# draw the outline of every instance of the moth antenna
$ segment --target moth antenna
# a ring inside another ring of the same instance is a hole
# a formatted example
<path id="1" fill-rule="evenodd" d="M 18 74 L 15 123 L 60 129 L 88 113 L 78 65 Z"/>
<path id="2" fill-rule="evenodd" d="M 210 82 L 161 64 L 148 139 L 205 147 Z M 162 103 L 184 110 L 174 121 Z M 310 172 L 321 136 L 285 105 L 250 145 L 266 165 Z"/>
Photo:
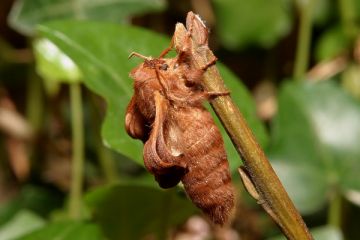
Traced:
<path id="1" fill-rule="evenodd" d="M 162 51 L 162 52 L 159 57 L 160 58 L 162 58 L 168 54 L 172 49 L 172 48 L 170 45 L 169 47 Z"/>
<path id="2" fill-rule="evenodd" d="M 174 45 L 174 37 L 172 37 L 169 47 L 168 47 L 164 50 L 162 51 L 159 57 L 159 58 L 163 58 L 165 56 L 173 49 Z"/>
<path id="3" fill-rule="evenodd" d="M 128 59 L 132 58 L 134 56 L 138 57 L 145 60 L 149 60 L 147 61 L 151 60 L 151 57 L 147 57 L 143 55 L 136 52 L 132 52 L 129 56 Z"/>

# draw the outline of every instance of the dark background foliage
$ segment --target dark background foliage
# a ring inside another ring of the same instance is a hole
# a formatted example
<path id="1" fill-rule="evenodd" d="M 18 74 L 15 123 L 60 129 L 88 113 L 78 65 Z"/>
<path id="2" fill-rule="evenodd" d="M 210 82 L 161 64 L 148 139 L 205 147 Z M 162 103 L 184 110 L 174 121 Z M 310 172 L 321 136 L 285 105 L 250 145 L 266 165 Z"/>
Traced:
<path id="1" fill-rule="evenodd" d="M 141 62 L 137 59 L 126 59 L 133 50 L 145 55 L 157 56 L 169 44 L 176 22 L 184 22 L 186 13 L 191 10 L 201 15 L 211 30 L 210 45 L 219 60 L 218 66 L 227 87 L 265 151 L 293 201 L 317 239 L 359 239 L 360 171 L 360 42 L 359 38 L 360 0 L 317 0 L 311 1 L 291 0 L 188 0 L 184 1 L 166 0 L 111 1 L 101 0 L 1 0 L 0 5 L 0 240 L 22 239 L 200 239 L 278 239 L 279 230 L 242 187 L 236 172 L 241 160 L 222 128 L 224 138 L 237 195 L 237 211 L 233 221 L 225 228 L 216 228 L 208 222 L 186 197 L 181 186 L 165 191 L 159 188 L 151 175 L 144 170 L 142 159 L 142 143 L 128 137 L 124 128 L 125 109 L 132 94 L 132 81 L 128 76 L 129 71 Z"/>

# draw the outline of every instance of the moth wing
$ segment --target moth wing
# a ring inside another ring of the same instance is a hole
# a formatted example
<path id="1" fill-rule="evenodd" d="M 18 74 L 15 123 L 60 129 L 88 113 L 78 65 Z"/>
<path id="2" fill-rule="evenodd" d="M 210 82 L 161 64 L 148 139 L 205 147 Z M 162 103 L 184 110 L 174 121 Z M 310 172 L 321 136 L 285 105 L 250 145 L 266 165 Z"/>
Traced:
<path id="1" fill-rule="evenodd" d="M 152 128 L 149 139 L 144 146 L 144 162 L 146 167 L 150 172 L 154 174 L 156 180 L 162 188 L 169 188 L 174 186 L 178 184 L 178 183 L 186 172 L 187 168 L 182 154 L 173 154 L 167 145 L 164 136 L 164 129 L 167 122 L 167 115 L 168 103 L 165 99 L 159 92 L 155 92 L 154 94 L 156 111 L 155 115 L 155 119 Z"/>
<path id="2" fill-rule="evenodd" d="M 125 118 L 125 127 L 128 134 L 132 137 L 136 139 L 140 139 L 144 141 L 147 136 L 147 131 L 145 121 L 142 115 L 137 107 L 135 100 L 135 96 L 133 96 L 127 108 Z"/>

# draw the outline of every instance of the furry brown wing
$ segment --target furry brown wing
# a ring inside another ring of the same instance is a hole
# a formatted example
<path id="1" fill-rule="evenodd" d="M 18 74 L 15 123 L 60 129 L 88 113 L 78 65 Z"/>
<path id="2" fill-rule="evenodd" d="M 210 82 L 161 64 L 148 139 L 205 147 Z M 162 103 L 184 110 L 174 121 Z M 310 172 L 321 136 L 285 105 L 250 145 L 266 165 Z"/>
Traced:
<path id="1" fill-rule="evenodd" d="M 127 107 L 125 118 L 125 128 L 128 134 L 132 137 L 136 139 L 140 139 L 143 141 L 145 141 L 147 137 L 148 133 L 148 128 L 147 130 L 144 118 L 136 105 L 135 96 L 133 96 L 130 102 Z"/>
<path id="2" fill-rule="evenodd" d="M 174 186 L 178 184 L 178 183 L 186 172 L 186 164 L 181 153 L 177 154 L 171 151 L 167 145 L 164 138 L 164 130 L 169 122 L 169 119 L 167 118 L 168 102 L 159 92 L 155 92 L 154 96 L 156 112 L 154 121 L 150 135 L 144 146 L 144 150 L 143 154 L 145 167 L 154 175 L 159 184 L 163 188 L 169 188 Z"/>

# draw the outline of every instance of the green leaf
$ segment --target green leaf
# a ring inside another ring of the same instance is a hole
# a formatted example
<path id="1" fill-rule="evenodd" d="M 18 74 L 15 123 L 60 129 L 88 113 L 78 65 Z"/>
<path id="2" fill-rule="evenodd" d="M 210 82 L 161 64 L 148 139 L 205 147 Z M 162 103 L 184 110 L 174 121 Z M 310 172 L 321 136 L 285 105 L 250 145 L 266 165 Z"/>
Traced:
<path id="1" fill-rule="evenodd" d="M 315 240 L 343 240 L 344 238 L 342 234 L 340 229 L 330 226 L 321 226 L 323 227 L 319 227 L 312 229 L 311 228 L 311 232 Z M 277 237 L 276 237 L 268 239 L 269 240 L 283 240 L 287 239 L 283 236 L 279 236 Z"/>
<path id="2" fill-rule="evenodd" d="M 50 211 L 62 205 L 62 197 L 59 193 L 43 188 L 30 185 L 23 186 L 19 195 L 7 203 L 0 206 L 0 225 L 5 223 L 15 216 L 20 210 L 25 209 L 29 210 L 43 217 L 47 217 Z"/>
<path id="3" fill-rule="evenodd" d="M 312 9 L 313 16 L 313 20 L 315 25 L 320 26 L 324 26 L 333 16 L 337 9 L 335 8 L 338 7 L 327 0 L 317 0 L 316 2 L 315 0 L 313 11 Z"/>
<path id="4" fill-rule="evenodd" d="M 265 129 L 263 124 L 258 120 L 256 113 L 256 108 L 255 104 L 252 100 L 251 96 L 242 82 L 228 69 L 222 64 L 218 64 L 219 70 L 221 75 L 224 80 L 226 87 L 231 90 L 231 96 L 233 101 L 239 108 L 242 114 L 244 115 L 247 122 L 254 133 L 258 141 L 262 147 L 266 147 L 268 141 L 268 137 Z M 227 134 L 224 128 L 214 113 L 213 114 L 214 119 L 221 131 L 224 141 L 230 167 L 231 173 L 238 174 L 237 170 L 240 165 L 239 156 L 231 140 Z"/>
<path id="5" fill-rule="evenodd" d="M 132 139 L 126 134 L 124 127 L 124 122 L 125 110 L 128 103 L 133 92 L 132 80 L 128 77 L 128 73 L 142 60 L 131 59 L 131 60 L 126 59 L 133 50 L 146 55 L 156 56 L 169 45 L 170 40 L 164 37 L 146 30 L 133 27 L 91 22 L 62 21 L 40 26 L 40 33 L 54 43 L 71 58 L 79 67 L 84 75 L 84 82 L 90 89 L 104 98 L 108 105 L 105 121 L 103 125 L 102 132 L 104 143 L 108 146 L 116 150 L 120 153 L 142 164 L 142 142 Z M 231 91 L 234 98 L 244 112 L 245 118 L 249 120 L 250 127 L 251 127 L 264 145 L 266 142 L 266 136 L 264 128 L 260 122 L 255 116 L 255 107 L 249 94 L 244 87 L 234 75 L 223 67 L 219 67 L 227 84 Z M 231 149 L 229 158 L 234 159 L 238 159 L 238 155 Z M 233 148 L 229 140 L 227 144 L 228 149 Z M 97 37 L 101 28 L 101 38 Z"/>
<path id="6" fill-rule="evenodd" d="M 85 223 L 73 221 L 66 221 L 62 222 L 58 222 L 52 223 L 27 235 L 17 239 L 18 240 L 74 240 L 72 239 L 81 240 L 103 240 L 104 238 L 100 230 L 97 225 L 89 223 Z"/>
<path id="7" fill-rule="evenodd" d="M 23 211 L 18 212 L 12 219 L 0 228 L 0 239 L 3 240 L 9 240 L 14 239 L 34 230 L 42 227 L 45 223 L 43 219 L 31 212 L 26 210 L 21 210 Z"/>
<path id="8" fill-rule="evenodd" d="M 142 14 L 147 12 L 164 10 L 165 6 L 165 0 L 135 0 L 131 1 L 125 0 L 89 0 L 85 1 L 63 0 L 17 0 L 11 10 L 8 21 L 11 26 L 18 31 L 26 35 L 34 35 L 35 27 L 37 24 L 52 20 L 61 19 L 89 19 L 116 22 L 125 22 L 129 16 Z"/>
<path id="9" fill-rule="evenodd" d="M 100 225 L 106 236 L 110 239 L 139 239 L 146 234 L 166 232 L 169 228 L 181 223 L 184 221 L 196 211 L 193 205 L 186 198 L 182 191 L 180 193 L 177 189 L 167 190 L 163 190 L 145 185 L 130 184 L 124 183 L 115 185 L 102 187 L 98 188 L 87 194 L 86 201 L 93 211 L 95 219 Z"/>
<path id="10" fill-rule="evenodd" d="M 272 47 L 278 40 L 289 32 L 291 24 L 290 13 L 291 12 L 290 7 L 291 1 L 285 0 L 274 0 L 270 1 L 264 0 L 254 0 L 250 1 L 242 0 L 213 0 L 215 14 L 217 19 L 216 26 L 219 37 L 223 44 L 229 49 L 239 49 L 251 45 L 259 45 L 265 47 Z"/>
<path id="11" fill-rule="evenodd" d="M 145 30 L 140 30 L 136 28 L 102 23 L 88 22 L 66 21 L 42 26 L 39 28 L 41 33 L 53 42 L 69 56 L 74 60 L 84 74 L 84 83 L 94 92 L 103 97 L 107 103 L 107 111 L 105 120 L 102 130 L 102 134 L 105 145 L 114 149 L 126 156 L 142 164 L 142 143 L 129 137 L 125 131 L 124 123 L 126 107 L 133 92 L 132 80 L 128 77 L 128 73 L 140 60 L 128 60 L 129 54 L 134 50 L 146 55 L 157 55 L 168 43 L 167 39 Z M 102 37 L 97 38 L 100 28 Z"/>
<path id="12" fill-rule="evenodd" d="M 352 96 L 358 99 L 360 99 L 360 65 L 356 64 L 349 64 L 345 70 L 343 71 L 341 76 L 342 84 L 343 88 L 349 92 Z"/>
<path id="13" fill-rule="evenodd" d="M 273 123 L 273 139 L 272 144 L 268 152 L 276 170 L 294 202 L 301 212 L 305 214 L 318 210 L 325 202 L 331 191 L 345 192 L 349 190 L 360 190 L 360 183 L 357 176 L 360 171 L 360 150 L 359 146 L 360 138 L 360 103 L 348 95 L 335 83 L 331 81 L 321 83 L 315 84 L 307 82 L 301 83 L 287 83 L 281 90 L 279 98 L 279 111 Z"/>
<path id="14" fill-rule="evenodd" d="M 46 89 L 49 95 L 54 95 L 58 92 L 60 83 L 62 82 L 67 83 L 73 83 L 81 81 L 82 76 L 80 71 L 74 62 L 66 55 L 55 45 L 50 41 L 46 39 L 39 39 L 33 42 L 34 52 L 36 63 L 36 69 L 37 73 L 41 76 L 45 84 Z"/>
<path id="15" fill-rule="evenodd" d="M 316 50 L 315 54 L 318 61 L 327 60 L 331 59 L 347 51 L 349 44 L 349 42 L 341 27 L 342 26 L 337 26 L 328 30 L 324 33 L 321 36 L 318 41 L 316 45 Z"/>

